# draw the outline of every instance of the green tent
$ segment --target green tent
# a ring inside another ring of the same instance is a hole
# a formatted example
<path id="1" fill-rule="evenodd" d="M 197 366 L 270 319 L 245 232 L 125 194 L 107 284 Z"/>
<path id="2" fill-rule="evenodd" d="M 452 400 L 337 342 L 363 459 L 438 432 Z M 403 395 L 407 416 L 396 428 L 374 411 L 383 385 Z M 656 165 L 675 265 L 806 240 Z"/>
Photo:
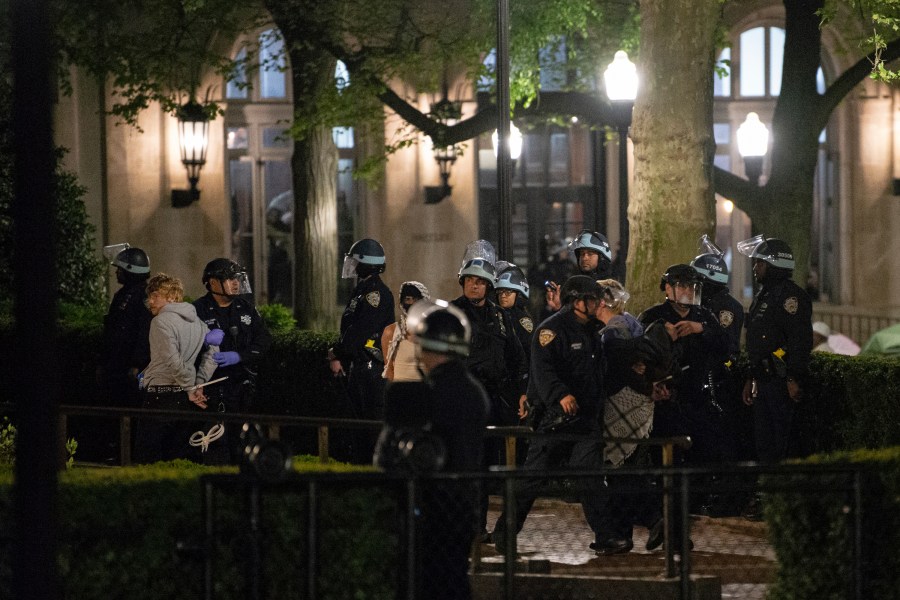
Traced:
<path id="1" fill-rule="evenodd" d="M 874 353 L 896 355 L 900 355 L 900 324 L 895 324 L 879 331 L 873 334 L 863 347 L 861 353 Z"/>

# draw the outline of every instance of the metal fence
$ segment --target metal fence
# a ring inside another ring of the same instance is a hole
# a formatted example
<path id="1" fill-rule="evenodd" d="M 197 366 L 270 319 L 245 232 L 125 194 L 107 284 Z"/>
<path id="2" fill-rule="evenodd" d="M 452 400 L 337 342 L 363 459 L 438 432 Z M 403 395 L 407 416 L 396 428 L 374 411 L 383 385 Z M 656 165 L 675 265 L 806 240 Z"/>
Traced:
<path id="1" fill-rule="evenodd" d="M 788 492 L 798 498 L 813 498 L 824 513 L 844 515 L 846 522 L 829 533 L 830 544 L 849 550 L 852 561 L 846 598 L 861 598 L 860 504 L 862 495 L 858 474 L 851 466 L 840 470 L 798 466 L 767 469 L 737 465 L 727 470 L 701 470 L 680 468 L 540 473 L 510 470 L 472 476 L 448 475 L 405 477 L 365 474 L 308 474 L 274 484 L 236 476 L 205 476 L 203 506 L 215 507 L 215 496 L 239 493 L 254 500 L 246 503 L 247 539 L 255 540 L 246 569 L 246 599 L 270 598 L 262 566 L 270 560 L 258 524 L 265 521 L 265 503 L 257 500 L 269 494 L 298 493 L 306 498 L 306 512 L 301 522 L 309 549 L 303 565 L 280 565 L 285 569 L 295 569 L 306 598 L 325 598 L 329 582 L 322 567 L 358 560 L 353 546 L 328 546 L 321 540 L 331 532 L 319 519 L 320 499 L 330 488 L 351 486 L 385 491 L 394 504 L 392 556 L 380 556 L 380 564 L 390 564 L 393 576 L 380 580 L 378 590 L 356 589 L 357 597 L 430 598 L 463 598 L 456 573 L 459 569 L 459 553 L 454 543 L 471 523 L 457 517 L 471 506 L 457 493 L 442 493 L 449 484 L 457 492 L 472 484 L 491 485 L 505 489 L 505 493 L 491 496 L 488 523 L 492 525 L 522 479 L 536 477 L 548 482 L 547 495 L 536 502 L 516 540 L 517 551 L 497 552 L 495 543 L 478 541 L 464 551 L 462 568 L 476 598 L 534 599 L 614 598 L 618 600 L 743 598 L 763 600 L 773 583 L 779 565 L 770 537 L 770 525 L 762 520 L 747 520 L 736 513 L 711 516 L 697 513 L 695 500 L 711 494 L 732 494 L 748 498 L 760 492 L 764 506 L 772 494 Z M 593 534 L 574 495 L 585 478 L 603 478 L 610 486 L 633 477 L 643 478 L 651 484 L 642 491 L 619 491 L 619 509 L 627 512 L 642 503 L 661 503 L 666 496 L 672 500 L 671 527 L 661 548 L 647 550 L 648 527 L 635 526 L 631 552 L 606 556 L 592 551 Z M 207 546 L 215 545 L 218 520 L 213 510 L 206 519 Z M 206 566 L 206 582 L 212 582 L 219 574 L 210 560 Z M 826 555 L 835 549 L 819 546 L 808 551 Z M 210 583 L 205 598 L 217 597 Z"/>

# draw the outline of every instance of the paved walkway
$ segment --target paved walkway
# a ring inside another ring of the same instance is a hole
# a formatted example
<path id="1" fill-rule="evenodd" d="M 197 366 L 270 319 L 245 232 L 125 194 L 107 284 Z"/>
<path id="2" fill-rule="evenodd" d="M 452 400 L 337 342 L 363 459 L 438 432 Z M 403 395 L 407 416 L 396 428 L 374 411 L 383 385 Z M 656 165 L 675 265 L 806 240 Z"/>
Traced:
<path id="1" fill-rule="evenodd" d="M 645 577 L 662 577 L 665 571 L 665 554 L 661 549 L 651 552 L 644 550 L 648 530 L 635 527 L 633 551 L 624 555 L 598 556 L 589 548 L 593 535 L 585 520 L 579 504 L 549 499 L 538 499 L 517 539 L 519 559 L 523 561 L 549 561 L 551 574 Z M 772 581 L 776 565 L 774 553 L 766 538 L 766 523 L 751 522 L 739 517 L 725 518 L 692 517 L 691 537 L 695 545 L 691 555 L 691 573 L 699 575 L 713 575 L 722 578 L 722 599 L 764 599 L 767 583 Z M 481 544 L 482 571 L 503 571 L 504 557 L 496 553 L 493 545 Z M 489 529 L 499 516 L 502 498 L 492 496 L 488 521 Z"/>

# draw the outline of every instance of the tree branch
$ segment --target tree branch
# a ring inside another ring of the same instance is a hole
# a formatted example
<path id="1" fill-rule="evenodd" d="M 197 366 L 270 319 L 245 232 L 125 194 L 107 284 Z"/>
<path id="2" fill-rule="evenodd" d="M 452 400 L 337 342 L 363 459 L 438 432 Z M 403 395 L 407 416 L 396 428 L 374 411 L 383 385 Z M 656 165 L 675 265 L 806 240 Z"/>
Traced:
<path id="1" fill-rule="evenodd" d="M 732 201 L 742 210 L 750 215 L 757 203 L 760 187 L 752 184 L 751 182 L 717 166 L 713 168 L 713 185 L 715 192 Z"/>
<path id="2" fill-rule="evenodd" d="M 852 90 L 858 84 L 871 73 L 875 58 L 874 52 L 862 58 L 838 77 L 826 90 L 823 96 L 817 116 L 820 126 L 816 129 L 819 131 L 826 126 L 829 118 L 834 109 Z M 880 57 L 885 63 L 890 62 L 900 57 L 900 38 L 896 38 L 887 44 Z"/>

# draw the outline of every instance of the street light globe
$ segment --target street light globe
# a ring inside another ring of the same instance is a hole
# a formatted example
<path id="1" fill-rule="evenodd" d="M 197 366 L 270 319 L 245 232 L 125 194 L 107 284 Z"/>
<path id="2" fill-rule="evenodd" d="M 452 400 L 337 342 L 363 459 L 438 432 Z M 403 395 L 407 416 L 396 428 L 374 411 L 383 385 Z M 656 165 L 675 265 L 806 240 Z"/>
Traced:
<path id="1" fill-rule="evenodd" d="M 619 50 L 614 54 L 614 59 L 606 69 L 604 73 L 604 79 L 607 95 L 610 101 L 627 101 L 632 102 L 636 99 L 638 84 L 638 78 L 635 64 L 629 60 L 626 51 Z"/>
<path id="2" fill-rule="evenodd" d="M 767 153 L 769 132 L 765 125 L 761 122 L 756 112 L 750 112 L 743 123 L 739 127 L 736 134 L 739 153 L 743 157 L 762 157 Z"/>
<path id="3" fill-rule="evenodd" d="M 510 130 L 508 143 L 510 159 L 514 161 L 518 160 L 521 155 L 523 144 L 523 138 L 519 129 L 512 123 L 510 123 Z M 495 158 L 498 156 L 499 138 L 498 130 L 495 130 L 492 135 L 492 142 Z"/>

